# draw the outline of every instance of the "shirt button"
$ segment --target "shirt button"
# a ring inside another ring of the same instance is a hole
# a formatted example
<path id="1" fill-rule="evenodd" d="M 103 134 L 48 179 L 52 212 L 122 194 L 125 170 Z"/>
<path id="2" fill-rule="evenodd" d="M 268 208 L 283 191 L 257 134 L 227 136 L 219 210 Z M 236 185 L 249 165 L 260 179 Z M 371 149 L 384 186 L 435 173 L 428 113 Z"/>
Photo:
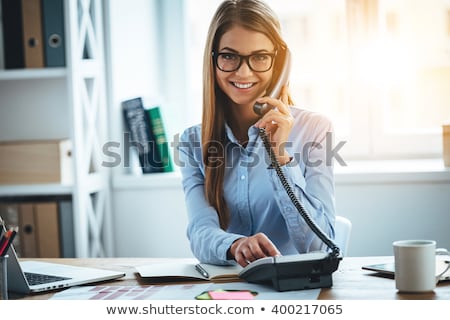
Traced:
<path id="1" fill-rule="evenodd" d="M 246 176 L 245 175 L 241 175 L 240 179 L 243 180 L 245 180 Z"/>

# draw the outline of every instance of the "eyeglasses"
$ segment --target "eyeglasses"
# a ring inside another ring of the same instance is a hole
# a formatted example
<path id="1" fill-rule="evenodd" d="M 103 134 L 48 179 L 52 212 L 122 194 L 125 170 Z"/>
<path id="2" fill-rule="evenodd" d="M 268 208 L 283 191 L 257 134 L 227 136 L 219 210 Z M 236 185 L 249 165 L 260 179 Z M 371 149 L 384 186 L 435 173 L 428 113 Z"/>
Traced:
<path id="1" fill-rule="evenodd" d="M 247 55 L 246 56 L 233 53 L 223 52 L 225 53 L 217 53 L 213 52 L 215 63 L 218 69 L 225 72 L 232 72 L 238 70 L 241 66 L 243 61 L 245 61 L 251 70 L 255 72 L 265 72 L 271 69 L 273 64 L 274 58 L 276 56 L 276 52 L 274 53 L 262 53 Z"/>

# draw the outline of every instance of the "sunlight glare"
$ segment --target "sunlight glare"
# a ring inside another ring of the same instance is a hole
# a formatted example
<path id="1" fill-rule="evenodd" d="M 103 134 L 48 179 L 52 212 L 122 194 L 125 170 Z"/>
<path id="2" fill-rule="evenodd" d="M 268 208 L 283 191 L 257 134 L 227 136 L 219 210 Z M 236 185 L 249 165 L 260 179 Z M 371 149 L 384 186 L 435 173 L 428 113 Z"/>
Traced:
<path id="1" fill-rule="evenodd" d="M 379 87 L 383 86 L 385 87 L 400 86 L 410 81 L 414 78 L 414 67 L 412 55 L 405 47 L 395 43 L 387 41 L 378 41 L 370 43 L 361 49 L 358 56 L 357 67 L 358 78 L 367 83 Z"/>

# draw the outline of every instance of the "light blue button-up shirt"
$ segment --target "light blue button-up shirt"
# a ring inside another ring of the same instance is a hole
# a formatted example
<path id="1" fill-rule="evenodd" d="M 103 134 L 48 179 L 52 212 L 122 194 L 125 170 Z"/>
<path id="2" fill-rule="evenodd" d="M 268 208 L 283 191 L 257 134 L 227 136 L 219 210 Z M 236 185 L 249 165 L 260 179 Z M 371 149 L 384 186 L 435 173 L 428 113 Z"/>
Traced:
<path id="1" fill-rule="evenodd" d="M 275 171 L 270 165 L 270 161 L 256 127 L 250 127 L 248 131 L 249 142 L 246 148 L 240 145 L 229 127 L 225 127 L 228 141 L 224 145 L 226 157 L 225 162 L 224 195 L 230 214 L 230 223 L 227 230 L 220 229 L 217 211 L 206 201 L 204 189 L 204 165 L 202 159 L 201 136 L 201 125 L 187 128 L 180 137 L 178 160 L 182 175 L 182 179 L 188 215 L 188 224 L 187 233 L 193 254 L 203 263 L 227 264 L 227 251 L 236 239 L 261 232 L 267 235 L 283 255 L 301 253 L 316 250 L 326 250 L 326 246 L 310 229 L 291 202 Z M 333 239 L 334 236 L 334 219 L 335 215 L 334 196 L 334 183 L 332 159 L 327 159 L 327 151 L 332 150 L 332 124 L 327 118 L 318 113 L 291 107 L 291 112 L 295 120 L 286 148 L 287 152 L 294 158 L 289 164 L 282 167 L 283 172 L 298 198 L 318 226 Z"/>

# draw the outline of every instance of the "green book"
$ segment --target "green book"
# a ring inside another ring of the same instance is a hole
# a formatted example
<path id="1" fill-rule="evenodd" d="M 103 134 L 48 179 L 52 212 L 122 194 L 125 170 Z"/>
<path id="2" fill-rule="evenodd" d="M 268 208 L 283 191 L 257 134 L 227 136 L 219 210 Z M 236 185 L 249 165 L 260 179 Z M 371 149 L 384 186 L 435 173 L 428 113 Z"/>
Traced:
<path id="1" fill-rule="evenodd" d="M 172 160 L 170 153 L 169 143 L 167 139 L 167 136 L 162 118 L 160 107 L 159 106 L 148 109 L 148 113 L 151 124 L 154 137 L 156 143 L 155 147 L 159 152 L 161 160 L 161 165 L 163 169 L 163 172 L 169 172 L 174 171 Z"/>

